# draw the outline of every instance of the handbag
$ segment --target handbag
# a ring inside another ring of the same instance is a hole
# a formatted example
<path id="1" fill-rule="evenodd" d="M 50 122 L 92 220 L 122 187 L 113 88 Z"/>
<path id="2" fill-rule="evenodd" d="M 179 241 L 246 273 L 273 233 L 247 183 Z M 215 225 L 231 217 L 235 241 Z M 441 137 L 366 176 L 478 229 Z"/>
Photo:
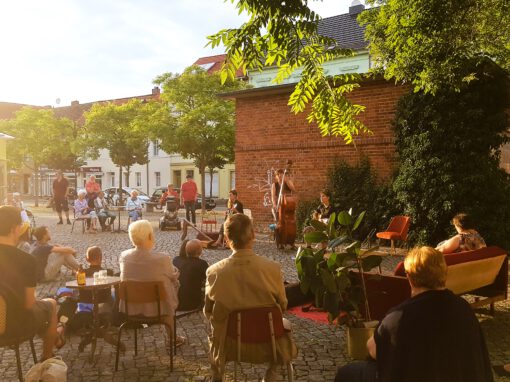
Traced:
<path id="1" fill-rule="evenodd" d="M 68 367 L 60 357 L 53 357 L 41 362 L 36 364 L 30 368 L 25 377 L 25 382 L 67 382 L 67 371 Z"/>

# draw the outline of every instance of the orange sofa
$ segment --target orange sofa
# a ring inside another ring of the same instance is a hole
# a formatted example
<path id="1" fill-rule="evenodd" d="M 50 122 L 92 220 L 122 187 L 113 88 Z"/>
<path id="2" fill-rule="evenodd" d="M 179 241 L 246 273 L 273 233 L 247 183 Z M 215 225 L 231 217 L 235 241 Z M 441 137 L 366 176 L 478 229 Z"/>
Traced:
<path id="1" fill-rule="evenodd" d="M 506 251 L 500 248 L 494 246 L 476 250 L 444 255 L 448 270 L 446 287 L 458 295 L 471 295 L 470 305 L 474 308 L 490 304 L 490 313 L 494 316 L 494 303 L 507 299 L 508 279 L 508 261 Z M 381 320 L 388 310 L 410 297 L 411 291 L 404 270 L 403 261 L 397 265 L 393 275 L 383 275 L 371 273 L 364 274 L 371 319 Z M 360 283 L 360 274 L 352 271 L 353 282 Z M 361 306 L 362 313 L 365 315 L 363 306 Z"/>

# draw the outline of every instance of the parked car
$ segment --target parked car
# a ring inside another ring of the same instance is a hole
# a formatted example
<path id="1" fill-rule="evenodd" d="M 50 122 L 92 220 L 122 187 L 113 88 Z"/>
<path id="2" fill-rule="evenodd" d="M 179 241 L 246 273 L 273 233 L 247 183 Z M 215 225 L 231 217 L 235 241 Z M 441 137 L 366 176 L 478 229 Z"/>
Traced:
<path id="1" fill-rule="evenodd" d="M 131 197 L 130 196 L 132 191 L 135 190 L 138 192 L 138 197 L 141 201 L 143 206 L 144 205 L 151 200 L 148 195 L 143 192 L 137 189 L 129 187 L 122 187 L 122 196 L 123 202 L 125 205 L 127 198 Z M 114 187 L 112 188 L 108 188 L 103 191 L 108 202 L 116 206 L 118 205 L 119 197 L 118 188 Z"/>
<path id="2" fill-rule="evenodd" d="M 156 208 L 163 208 L 159 204 L 161 197 L 166 190 L 168 188 L 163 187 L 155 189 L 150 199 L 151 202 L 156 203 L 157 203 Z M 215 208 L 216 206 L 216 202 L 211 198 L 206 198 L 206 210 L 211 210 Z M 202 198 L 200 193 L 199 195 L 198 193 L 197 203 L 195 205 L 195 209 L 197 210 L 201 209 Z M 175 191 L 180 194 L 180 189 L 178 188 L 174 188 Z M 180 204 L 180 208 L 184 208 L 184 206 Z"/>

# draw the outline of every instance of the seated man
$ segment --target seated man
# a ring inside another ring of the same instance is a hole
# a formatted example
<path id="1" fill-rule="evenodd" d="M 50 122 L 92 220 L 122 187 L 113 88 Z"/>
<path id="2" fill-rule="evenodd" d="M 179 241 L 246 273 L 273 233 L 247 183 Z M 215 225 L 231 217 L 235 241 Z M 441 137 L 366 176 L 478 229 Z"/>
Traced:
<path id="1" fill-rule="evenodd" d="M 166 201 L 168 197 L 174 197 L 177 202 L 179 201 L 179 194 L 174 188 L 173 184 L 168 184 L 167 186 L 167 190 L 163 193 L 159 201 L 160 206 L 163 207 L 166 205 Z"/>
<path id="2" fill-rule="evenodd" d="M 75 257 L 76 257 L 77 253 L 75 249 L 54 244 L 49 244 L 51 237 L 48 228 L 45 226 L 41 226 L 34 229 L 33 236 L 37 239 L 31 250 L 31 254 L 36 260 L 38 281 L 45 281 L 54 280 L 59 273 L 62 266 L 64 265 L 72 271 L 76 272 L 80 266 Z"/>
<path id="3" fill-rule="evenodd" d="M 130 218 L 132 223 L 133 222 L 139 220 L 142 218 L 142 204 L 139 198 L 138 197 L 138 193 L 135 189 L 131 193 L 131 197 L 127 199 L 126 209 Z"/>
<path id="4" fill-rule="evenodd" d="M 179 299 L 179 305 L 177 310 L 183 311 L 196 309 L 203 307 L 204 301 L 204 291 L 206 275 L 206 271 L 209 265 L 206 261 L 199 258 L 202 254 L 202 243 L 198 239 L 194 239 L 187 242 L 185 247 L 186 257 L 179 256 L 173 259 L 174 266 L 178 268 L 180 273 L 179 280 L 180 286 L 178 295 Z"/>
<path id="5" fill-rule="evenodd" d="M 411 298 L 389 311 L 376 329 L 374 336 L 367 341 L 367 349 L 374 361 L 368 361 L 353 363 L 338 369 L 335 382 L 375 381 L 380 382 L 432 382 L 493 382 L 492 372 L 484 337 L 477 319 L 468 303 L 445 288 L 447 268 L 443 255 L 438 251 L 430 247 L 414 248 L 407 256 L 404 262 L 405 269 L 411 289 Z"/>
<path id="6" fill-rule="evenodd" d="M 229 199 L 227 203 L 227 209 L 225 213 L 225 220 L 230 216 L 238 213 L 243 214 L 244 212 L 243 208 L 243 204 L 237 199 L 238 195 L 237 191 L 234 189 L 229 192 Z M 222 224 L 220 228 L 219 235 L 217 241 L 211 246 L 216 247 L 223 247 L 224 237 L 224 224 Z"/>
<path id="7" fill-rule="evenodd" d="M 104 196 L 103 191 L 99 191 L 97 198 L 94 200 L 94 204 L 98 219 L 103 231 L 110 230 L 116 218 L 116 214 L 109 210 L 109 205 Z M 107 223 L 108 220 L 108 225 Z"/>
<path id="8" fill-rule="evenodd" d="M 131 242 L 135 248 L 129 249 L 121 253 L 120 260 L 121 281 L 162 281 L 164 285 L 166 293 L 166 300 L 161 306 L 161 314 L 165 315 L 164 320 L 172 329 L 167 333 L 170 338 L 173 334 L 173 321 L 174 313 L 178 305 L 179 273 L 172 265 L 171 257 L 167 254 L 153 251 L 155 240 L 152 226 L 150 222 L 146 220 L 142 220 L 131 223 L 129 227 L 129 237 Z M 156 304 L 148 303 L 150 304 L 129 304 L 129 315 L 157 316 L 157 308 Z M 119 311 L 125 312 L 125 304 L 121 299 Z"/>
<path id="9" fill-rule="evenodd" d="M 19 209 L 11 206 L 0 206 L 0 270 L 2 274 L 0 281 L 0 293 L 3 297 L 7 305 L 6 330 L 3 337 L 15 337 L 31 333 L 38 333 L 43 340 L 42 361 L 53 356 L 53 347 L 61 348 L 65 342 L 61 328 L 57 329 L 56 301 L 52 299 L 35 300 L 35 291 L 37 280 L 37 268 L 35 259 L 28 254 L 16 248 L 22 226 L 22 222 Z"/>
<path id="10" fill-rule="evenodd" d="M 229 314 L 233 311 L 254 308 L 272 306 L 279 306 L 282 312 L 286 311 L 287 303 L 280 265 L 264 257 L 256 255 L 252 250 L 255 236 L 250 218 L 243 214 L 236 214 L 229 217 L 225 223 L 225 234 L 227 242 L 233 251 L 231 256 L 216 263 L 208 268 L 206 283 L 206 296 L 204 312 L 210 322 L 212 332 L 209 339 L 210 345 L 210 356 L 213 381 L 222 381 L 226 355 L 233 352 L 229 342 L 225 342 L 225 338 Z M 290 330 L 282 337 L 277 339 L 277 348 L 278 358 L 284 361 L 289 361 L 297 355 L 297 349 L 292 338 Z M 243 353 L 247 360 L 257 361 L 262 346 L 266 348 L 267 344 L 251 344 L 249 350 Z M 277 365 L 271 363 L 266 373 L 265 381 L 269 382 L 274 380 Z"/>

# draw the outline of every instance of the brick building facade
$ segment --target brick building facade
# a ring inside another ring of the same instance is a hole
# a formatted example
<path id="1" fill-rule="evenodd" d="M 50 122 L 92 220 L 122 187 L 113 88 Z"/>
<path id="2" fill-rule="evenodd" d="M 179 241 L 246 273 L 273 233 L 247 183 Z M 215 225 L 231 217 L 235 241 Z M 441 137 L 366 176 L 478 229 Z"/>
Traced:
<path id="1" fill-rule="evenodd" d="M 366 106 L 365 112 L 360 116 L 360 120 L 374 133 L 357 138 L 355 145 L 346 145 L 341 137 L 322 137 L 316 125 L 306 122 L 306 112 L 294 115 L 287 104 L 293 85 L 251 89 L 227 95 L 236 98 L 236 144 L 235 148 L 236 160 L 236 188 L 239 192 L 239 196 L 246 208 L 250 208 L 258 230 L 266 230 L 272 218 L 269 200 L 270 196 L 271 170 L 285 166 L 287 160 L 293 160 L 292 171 L 299 200 L 308 200 L 317 198 L 320 190 L 326 184 L 328 172 L 335 161 L 342 159 L 354 164 L 362 155 L 367 155 L 381 179 L 388 178 L 391 174 L 397 161 L 391 124 L 394 114 L 396 102 L 406 89 L 381 80 L 364 82 L 361 87 L 349 96 L 352 102 Z"/>

